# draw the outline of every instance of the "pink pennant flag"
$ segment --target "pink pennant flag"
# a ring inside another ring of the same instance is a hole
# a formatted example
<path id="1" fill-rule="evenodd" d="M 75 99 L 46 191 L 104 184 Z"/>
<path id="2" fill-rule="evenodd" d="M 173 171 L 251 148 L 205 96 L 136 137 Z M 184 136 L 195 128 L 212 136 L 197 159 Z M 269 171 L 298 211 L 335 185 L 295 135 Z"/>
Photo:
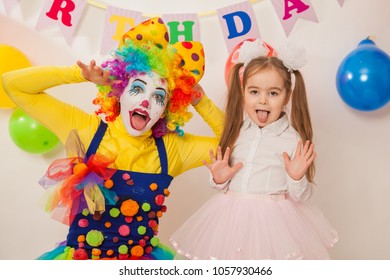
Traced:
<path id="1" fill-rule="evenodd" d="M 41 30 L 45 28 L 53 26 L 58 25 L 67 43 L 70 44 L 72 40 L 77 27 L 80 20 L 83 12 L 87 3 L 87 0 L 46 0 L 46 1 L 39 17 L 35 29 L 37 30 Z"/>
<path id="2" fill-rule="evenodd" d="M 253 38 L 261 38 L 258 29 L 257 24 L 252 5 L 250 1 L 246 1 L 241 3 L 236 4 L 226 7 L 218 9 L 217 13 L 219 20 L 223 33 L 226 45 L 229 53 L 233 50 L 233 48 L 237 45 L 242 41 L 246 39 Z"/>
<path id="3" fill-rule="evenodd" d="M 342 8 L 343 5 L 345 0 L 338 0 L 339 3 Z"/>
<path id="4" fill-rule="evenodd" d="M 5 10 L 8 16 L 9 15 L 10 15 L 13 10 L 18 2 L 20 0 L 3 0 L 3 3 Z"/>
<path id="5" fill-rule="evenodd" d="M 168 27 L 170 42 L 173 44 L 177 42 L 188 41 L 200 41 L 199 20 L 197 14 L 165 14 L 161 16 L 164 22 Z"/>
<path id="6" fill-rule="evenodd" d="M 271 0 L 275 10 L 278 16 L 287 37 L 289 35 L 296 23 L 299 18 L 309 20 L 314 22 L 318 22 L 318 20 L 314 10 L 311 4 L 310 0 Z"/>
<path id="7" fill-rule="evenodd" d="M 117 47 L 122 37 L 122 35 L 142 21 L 142 13 L 140 12 L 123 9 L 111 6 L 108 6 L 106 10 L 104 27 L 103 36 L 101 44 L 101 49 L 100 51 L 102 55 L 106 54 L 111 50 Z"/>

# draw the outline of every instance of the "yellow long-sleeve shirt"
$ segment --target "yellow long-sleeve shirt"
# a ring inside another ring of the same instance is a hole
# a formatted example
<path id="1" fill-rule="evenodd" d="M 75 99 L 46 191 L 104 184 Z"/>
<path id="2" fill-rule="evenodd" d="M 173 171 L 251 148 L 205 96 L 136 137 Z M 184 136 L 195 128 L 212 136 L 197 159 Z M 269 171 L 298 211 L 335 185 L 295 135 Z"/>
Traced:
<path id="1" fill-rule="evenodd" d="M 23 110 L 58 136 L 61 142 L 65 143 L 70 132 L 76 129 L 85 148 L 87 149 L 95 133 L 101 118 L 93 113 L 87 113 L 73 105 L 68 104 L 46 93 L 45 90 L 60 85 L 75 83 L 86 82 L 81 73 L 80 69 L 76 65 L 70 67 L 36 66 L 5 73 L 3 77 L 3 85 L 10 98 Z M 223 126 L 223 112 L 214 105 L 205 95 L 195 107 L 197 111 L 213 130 L 215 137 L 198 136 L 187 133 L 182 137 L 172 134 L 167 134 L 163 138 L 167 153 L 169 175 L 174 177 L 188 170 L 202 165 L 202 160 L 209 160 L 209 149 L 217 147 Z M 115 154 L 116 158 L 115 164 L 118 169 L 129 170 L 138 172 L 159 173 L 161 169 L 156 145 L 150 131 L 138 137 L 134 137 L 128 134 L 120 116 L 113 122 L 109 122 L 107 131 L 101 142 L 97 152 L 107 156 Z"/>

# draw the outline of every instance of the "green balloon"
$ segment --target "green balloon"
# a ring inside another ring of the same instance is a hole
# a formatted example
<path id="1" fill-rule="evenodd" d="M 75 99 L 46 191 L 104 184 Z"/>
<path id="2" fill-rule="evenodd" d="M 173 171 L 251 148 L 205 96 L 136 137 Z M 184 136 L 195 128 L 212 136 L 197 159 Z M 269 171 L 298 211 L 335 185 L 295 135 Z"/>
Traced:
<path id="1" fill-rule="evenodd" d="M 16 145 L 21 149 L 27 152 L 35 154 L 40 154 L 45 153 L 53 149 L 59 142 L 58 137 L 38 122 L 32 118 L 22 110 L 20 108 L 16 108 L 13 112 L 10 118 L 9 123 L 9 133 L 11 138 Z"/>

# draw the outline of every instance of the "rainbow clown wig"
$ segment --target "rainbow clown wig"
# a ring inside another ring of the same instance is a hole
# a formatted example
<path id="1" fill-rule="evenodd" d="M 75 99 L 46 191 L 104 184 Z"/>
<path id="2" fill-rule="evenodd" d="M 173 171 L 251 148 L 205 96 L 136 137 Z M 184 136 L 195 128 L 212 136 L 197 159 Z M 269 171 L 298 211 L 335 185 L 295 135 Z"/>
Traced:
<path id="1" fill-rule="evenodd" d="M 168 132 L 175 132 L 183 136 L 183 132 L 180 127 L 193 116 L 188 110 L 191 100 L 193 86 L 202 78 L 204 71 L 204 51 L 201 42 L 180 42 L 173 44 L 169 44 L 169 37 L 167 29 L 161 18 L 152 18 L 134 27 L 124 34 L 118 48 L 114 51 L 113 58 L 103 63 L 102 68 L 110 70 L 110 78 L 123 81 L 121 83 L 110 86 L 98 86 L 99 92 L 93 103 L 101 107 L 95 113 L 105 115 L 106 121 L 114 121 L 120 112 L 119 100 L 128 84 L 130 78 L 135 76 L 141 72 L 149 73 L 153 71 L 157 73 L 168 82 L 169 100 L 166 109 L 165 118 L 160 120 L 152 128 L 153 134 L 156 138 L 164 135 Z"/>

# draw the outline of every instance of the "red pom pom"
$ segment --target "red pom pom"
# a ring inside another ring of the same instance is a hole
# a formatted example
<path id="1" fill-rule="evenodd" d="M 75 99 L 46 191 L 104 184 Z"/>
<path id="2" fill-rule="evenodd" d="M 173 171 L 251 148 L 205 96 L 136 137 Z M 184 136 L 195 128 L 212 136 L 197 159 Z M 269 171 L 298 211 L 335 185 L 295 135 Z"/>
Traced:
<path id="1" fill-rule="evenodd" d="M 74 260 L 86 260 L 88 259 L 88 255 L 85 249 L 80 248 L 76 250 L 73 257 Z"/>

